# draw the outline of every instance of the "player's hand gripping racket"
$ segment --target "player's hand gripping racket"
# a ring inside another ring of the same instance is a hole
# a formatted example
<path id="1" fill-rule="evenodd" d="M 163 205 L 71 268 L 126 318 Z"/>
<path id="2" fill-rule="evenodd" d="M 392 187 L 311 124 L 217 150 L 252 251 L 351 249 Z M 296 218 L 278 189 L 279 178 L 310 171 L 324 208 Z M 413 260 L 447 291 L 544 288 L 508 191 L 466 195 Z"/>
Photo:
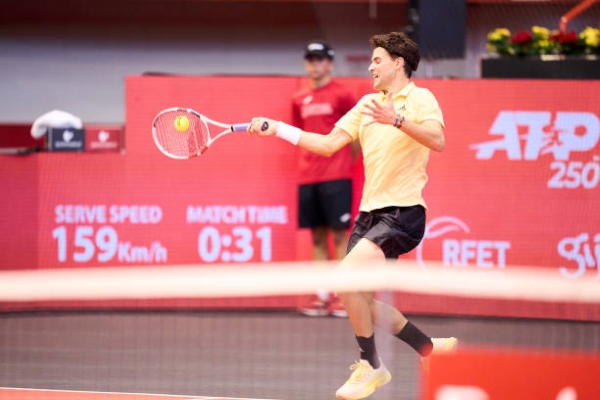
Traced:
<path id="1" fill-rule="evenodd" d="M 191 109 L 181 108 L 169 108 L 158 113 L 154 119 L 152 125 L 152 130 L 153 138 L 159 150 L 168 157 L 176 159 L 189 159 L 203 154 L 210 146 L 214 141 L 228 133 L 233 132 L 246 131 L 250 123 L 242 123 L 230 125 L 215 121 Z M 211 126 L 225 129 L 213 137 L 209 128 Z M 261 128 L 263 131 L 269 128 L 266 121 Z"/>

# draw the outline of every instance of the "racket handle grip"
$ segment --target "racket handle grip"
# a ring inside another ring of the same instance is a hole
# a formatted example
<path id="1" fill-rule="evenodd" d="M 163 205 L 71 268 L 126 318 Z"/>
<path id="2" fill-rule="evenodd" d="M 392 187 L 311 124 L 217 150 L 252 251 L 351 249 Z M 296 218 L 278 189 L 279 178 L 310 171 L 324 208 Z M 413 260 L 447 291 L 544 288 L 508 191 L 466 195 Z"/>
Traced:
<path id="1" fill-rule="evenodd" d="M 231 126 L 231 130 L 235 132 L 242 131 L 246 131 L 247 129 L 251 124 L 249 123 L 243 123 L 239 124 L 235 124 Z M 262 126 L 261 129 L 262 131 L 266 131 L 269 127 L 269 126 L 268 122 L 264 121 Z"/>

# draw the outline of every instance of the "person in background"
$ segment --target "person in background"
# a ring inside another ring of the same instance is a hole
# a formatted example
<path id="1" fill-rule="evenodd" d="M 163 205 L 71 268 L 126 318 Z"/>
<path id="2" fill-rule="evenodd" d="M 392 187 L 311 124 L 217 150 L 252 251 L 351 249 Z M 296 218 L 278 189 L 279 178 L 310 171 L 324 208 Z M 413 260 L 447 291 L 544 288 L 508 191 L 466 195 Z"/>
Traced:
<path id="1" fill-rule="evenodd" d="M 247 132 L 261 136 L 277 136 L 308 151 L 323 155 L 333 154 L 355 140 L 360 140 L 365 172 L 365 180 L 359 213 L 354 222 L 347 253 L 338 266 L 339 271 L 361 270 L 383 265 L 389 260 L 395 265 L 399 256 L 413 250 L 421 241 L 425 232 L 426 216 L 426 205 L 421 193 L 428 179 L 426 167 L 431 150 L 441 152 L 445 146 L 445 129 L 442 111 L 434 95 L 430 90 L 418 86 L 410 79 L 419 64 L 420 56 L 418 45 L 402 32 L 393 32 L 370 37 L 372 53 L 369 71 L 373 78 L 373 86 L 378 92 L 363 96 L 354 107 L 339 120 L 328 135 L 318 134 L 263 117 L 253 118 Z M 340 293 L 357 341 L 360 360 L 351 365 L 351 376 L 336 392 L 336 398 L 343 400 L 358 400 L 370 396 L 377 388 L 390 382 L 391 376 L 379 355 L 375 343 L 374 326 L 378 326 L 406 343 L 420 355 L 426 366 L 428 358 L 433 353 L 452 351 L 457 347 L 457 338 L 431 338 L 412 323 L 394 306 L 375 298 L 374 292 L 362 291 Z M 260 128 L 265 121 L 270 125 L 264 132 Z"/>
<path id="2" fill-rule="evenodd" d="M 298 223 L 300 228 L 307 228 L 311 229 L 312 245 L 312 256 L 315 261 L 330 261 L 329 240 L 333 241 L 336 260 L 341 260 L 346 253 L 348 241 L 348 232 L 351 222 L 352 188 L 352 164 L 355 157 L 356 146 L 347 145 L 330 158 L 301 149 L 299 154 Z M 304 67 L 310 83 L 295 93 L 292 98 L 292 124 L 304 130 L 321 134 L 328 134 L 336 122 L 354 106 L 355 98 L 349 90 L 332 78 L 334 66 L 334 51 L 326 42 L 314 41 L 307 45 L 304 52 Z M 346 312 L 338 297 L 334 293 L 319 292 L 297 308 L 300 313 L 310 316 L 322 316 L 331 315 L 346 318 Z"/>

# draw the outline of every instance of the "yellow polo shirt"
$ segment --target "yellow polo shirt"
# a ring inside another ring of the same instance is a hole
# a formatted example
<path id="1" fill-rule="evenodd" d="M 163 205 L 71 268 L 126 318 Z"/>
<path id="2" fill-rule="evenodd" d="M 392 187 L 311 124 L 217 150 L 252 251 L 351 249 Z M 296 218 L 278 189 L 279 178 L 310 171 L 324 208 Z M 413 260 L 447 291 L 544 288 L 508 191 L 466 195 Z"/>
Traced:
<path id="1" fill-rule="evenodd" d="M 403 206 L 426 205 L 422 195 L 422 191 L 428 179 L 426 165 L 429 157 L 430 149 L 414 140 L 403 132 L 391 125 L 375 123 L 367 126 L 363 125 L 372 118 L 360 113 L 367 110 L 363 105 L 375 98 L 380 103 L 385 101 L 385 95 L 380 92 L 366 95 L 347 113 L 335 125 L 350 135 L 353 140 L 359 140 L 362 148 L 365 176 L 365 181 L 359 211 L 370 211 L 390 206 Z M 397 112 L 405 116 L 406 120 L 420 123 L 426 120 L 437 120 L 444 126 L 442 111 L 434 95 L 427 88 L 420 88 L 411 82 L 393 97 L 394 105 Z"/>

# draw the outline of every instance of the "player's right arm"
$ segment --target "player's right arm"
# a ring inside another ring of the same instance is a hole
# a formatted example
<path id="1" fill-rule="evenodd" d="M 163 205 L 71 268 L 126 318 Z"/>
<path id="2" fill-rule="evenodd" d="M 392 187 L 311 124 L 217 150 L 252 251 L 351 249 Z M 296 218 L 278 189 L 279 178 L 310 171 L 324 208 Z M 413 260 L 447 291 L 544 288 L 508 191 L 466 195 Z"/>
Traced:
<path id="1" fill-rule="evenodd" d="M 352 137 L 343 130 L 335 126 L 329 134 L 325 135 L 302 131 L 298 145 L 298 146 L 310 152 L 324 156 L 330 156 L 348 144 L 352 142 Z"/>
<path id="2" fill-rule="evenodd" d="M 277 136 L 313 153 L 324 156 L 330 156 L 351 142 L 352 142 L 351 136 L 343 130 L 335 126 L 332 131 L 326 135 L 310 132 L 303 131 L 298 128 L 289 125 L 282 122 L 260 117 L 253 119 L 251 124 L 246 131 L 251 134 L 256 134 L 260 136 Z M 268 122 L 268 129 L 263 130 L 259 127 L 263 127 L 264 122 Z"/>

